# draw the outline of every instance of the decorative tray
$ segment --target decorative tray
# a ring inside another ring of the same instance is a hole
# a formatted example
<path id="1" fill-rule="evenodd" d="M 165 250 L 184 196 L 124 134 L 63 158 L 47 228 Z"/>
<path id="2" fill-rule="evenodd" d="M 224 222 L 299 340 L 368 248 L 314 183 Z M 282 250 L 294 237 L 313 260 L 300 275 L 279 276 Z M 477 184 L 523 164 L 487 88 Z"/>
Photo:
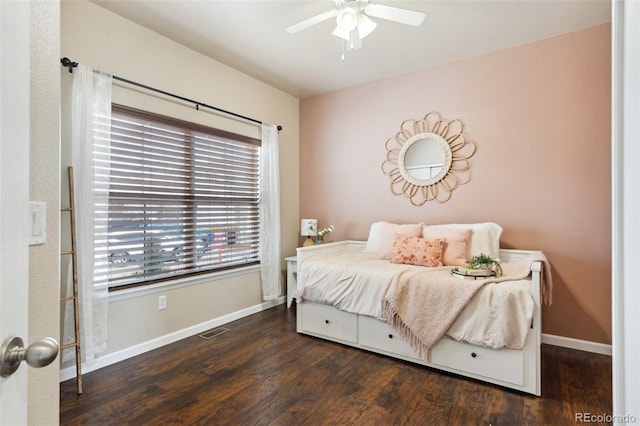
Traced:
<path id="1" fill-rule="evenodd" d="M 451 270 L 452 275 L 459 278 L 474 279 L 484 279 L 496 276 L 496 272 L 483 269 L 474 269 L 460 268 L 456 267 Z"/>

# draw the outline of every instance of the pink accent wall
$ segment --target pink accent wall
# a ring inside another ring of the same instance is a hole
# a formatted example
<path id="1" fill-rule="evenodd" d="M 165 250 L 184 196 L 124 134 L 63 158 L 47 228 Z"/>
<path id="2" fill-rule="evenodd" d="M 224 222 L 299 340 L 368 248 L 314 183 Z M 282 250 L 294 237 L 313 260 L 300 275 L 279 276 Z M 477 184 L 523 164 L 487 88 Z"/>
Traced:
<path id="1" fill-rule="evenodd" d="M 555 289 L 553 306 L 543 308 L 543 333 L 611 344 L 611 183 L 610 148 L 611 26 L 607 24 L 580 31 L 310 98 L 300 101 L 300 218 L 317 218 L 319 227 L 336 225 L 331 240 L 353 239 L 366 240 L 371 222 L 382 220 L 403 223 L 424 222 L 429 224 L 494 221 L 505 229 L 500 243 L 503 248 L 536 249 L 543 250 L 551 262 Z M 463 120 L 466 137 L 477 144 L 477 151 L 471 159 L 471 181 L 456 189 L 447 203 L 430 202 L 416 208 L 406 198 L 391 194 L 389 178 L 381 172 L 381 166 L 386 154 L 384 142 L 395 135 L 404 119 L 421 118 L 429 111 L 438 111 L 445 118 Z M 357 60 L 356 52 L 346 60 Z"/>

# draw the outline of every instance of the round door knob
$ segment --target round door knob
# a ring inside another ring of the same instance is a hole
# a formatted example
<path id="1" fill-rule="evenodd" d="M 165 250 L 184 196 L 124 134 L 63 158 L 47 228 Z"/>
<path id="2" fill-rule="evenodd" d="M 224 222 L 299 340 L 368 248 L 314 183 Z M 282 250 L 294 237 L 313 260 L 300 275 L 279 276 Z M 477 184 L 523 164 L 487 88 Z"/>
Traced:
<path id="1" fill-rule="evenodd" d="M 58 344 L 56 340 L 50 337 L 46 337 L 33 343 L 26 349 L 24 358 L 28 365 L 35 368 L 40 368 L 48 365 L 54 361 L 58 353 Z"/>
<path id="2" fill-rule="evenodd" d="M 22 338 L 15 336 L 5 340 L 0 351 L 0 375 L 6 377 L 12 375 L 18 368 L 23 360 L 29 365 L 36 368 L 45 367 L 55 360 L 59 349 L 57 341 L 50 337 L 46 337 L 31 344 L 25 350 Z"/>

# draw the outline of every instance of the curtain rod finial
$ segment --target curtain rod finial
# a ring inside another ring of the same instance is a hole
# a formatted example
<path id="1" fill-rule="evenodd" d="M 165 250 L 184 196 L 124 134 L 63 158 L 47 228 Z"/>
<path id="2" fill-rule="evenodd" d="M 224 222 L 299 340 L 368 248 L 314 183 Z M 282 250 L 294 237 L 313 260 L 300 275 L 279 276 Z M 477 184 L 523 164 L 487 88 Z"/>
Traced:
<path id="1" fill-rule="evenodd" d="M 76 62 L 71 61 L 69 58 L 65 57 L 61 58 L 61 63 L 64 67 L 68 68 L 69 73 L 72 73 L 74 68 L 78 66 L 78 63 Z"/>

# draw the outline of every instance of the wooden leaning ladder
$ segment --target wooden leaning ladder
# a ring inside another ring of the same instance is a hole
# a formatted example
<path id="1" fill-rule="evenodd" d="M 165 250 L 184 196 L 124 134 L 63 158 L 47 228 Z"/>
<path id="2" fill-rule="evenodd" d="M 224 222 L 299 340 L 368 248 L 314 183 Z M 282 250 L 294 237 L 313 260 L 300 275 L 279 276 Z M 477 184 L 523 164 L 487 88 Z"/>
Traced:
<path id="1" fill-rule="evenodd" d="M 61 352 L 66 349 L 75 347 L 76 370 L 77 388 L 77 393 L 82 394 L 81 352 L 80 341 L 80 319 L 79 314 L 78 283 L 76 241 L 76 228 L 75 215 L 74 192 L 73 169 L 70 165 L 68 168 L 69 192 L 69 207 L 60 208 L 62 212 L 69 212 L 71 227 L 71 250 L 61 251 L 62 256 L 68 255 L 71 256 L 73 284 L 73 295 L 60 298 L 63 308 L 65 303 L 73 302 L 74 320 L 74 342 L 61 345 Z"/>

